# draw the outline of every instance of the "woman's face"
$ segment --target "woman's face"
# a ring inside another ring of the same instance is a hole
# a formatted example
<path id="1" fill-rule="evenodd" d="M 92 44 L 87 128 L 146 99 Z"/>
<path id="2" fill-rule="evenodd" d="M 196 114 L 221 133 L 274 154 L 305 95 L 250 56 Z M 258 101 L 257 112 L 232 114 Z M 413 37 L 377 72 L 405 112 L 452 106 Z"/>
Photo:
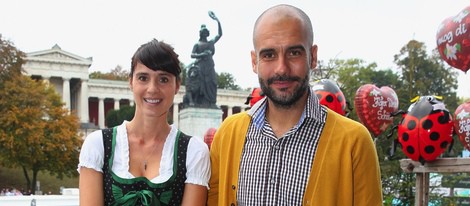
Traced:
<path id="1" fill-rule="evenodd" d="M 178 92 L 180 86 L 179 82 L 173 74 L 161 70 L 153 71 L 141 63 L 137 63 L 132 77 L 130 80 L 130 86 L 133 93 L 136 109 L 136 116 L 141 115 L 152 117 L 162 117 L 166 118 L 167 113 L 169 109 L 173 104 L 175 94 Z"/>

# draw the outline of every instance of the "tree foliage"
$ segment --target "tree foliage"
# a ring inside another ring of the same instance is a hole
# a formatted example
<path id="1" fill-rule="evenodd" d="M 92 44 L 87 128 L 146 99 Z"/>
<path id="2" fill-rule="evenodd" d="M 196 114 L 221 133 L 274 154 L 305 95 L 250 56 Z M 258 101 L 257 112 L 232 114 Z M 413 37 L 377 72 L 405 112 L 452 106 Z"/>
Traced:
<path id="1" fill-rule="evenodd" d="M 36 81 L 18 72 L 9 72 L 7 80 L 1 81 L 0 94 L 0 134 L 0 163 L 7 167 L 18 167 L 23 169 L 28 189 L 34 191 L 38 172 L 45 171 L 60 178 L 67 176 L 77 176 L 76 167 L 78 163 L 79 147 L 83 144 L 78 132 L 79 124 L 77 116 L 73 114 L 69 114 L 68 110 L 64 108 L 61 98 L 55 91 L 53 87 L 41 81 Z M 0 62 L 6 62 L 6 71 L 14 71 L 21 67 L 21 63 L 8 63 L 8 61 L 13 60 L 20 62 L 22 53 L 12 47 L 15 52 L 7 54 L 2 52 L 0 55 Z M 8 55 L 17 56 L 9 59 L 3 57 Z"/>
<path id="2" fill-rule="evenodd" d="M 60 97 L 51 86 L 44 85 L 44 82 L 37 82 L 26 76 L 19 75 L 6 82 L 4 89 L 0 90 L 0 96 L 8 98 L 1 98 L 0 103 L 0 112 L 2 115 L 0 118 L 0 153 L 2 157 L 1 163 L 8 167 L 21 167 L 25 172 L 25 176 L 29 189 L 33 190 L 35 187 L 37 175 L 39 171 L 48 171 L 59 178 L 76 175 L 75 169 L 78 162 L 79 147 L 81 146 L 82 142 L 78 134 L 79 121 L 75 114 L 71 114 L 64 108 Z M 32 171 L 32 180 L 30 181 L 29 174 L 25 171 Z"/>
<path id="3" fill-rule="evenodd" d="M 219 73 L 221 74 L 217 74 L 218 86 L 217 84 L 218 89 L 224 89 L 239 90 L 241 89 L 240 86 L 235 84 L 235 79 L 233 75 L 229 73 L 223 72 Z"/>
<path id="4" fill-rule="evenodd" d="M 125 120 L 129 121 L 133 119 L 135 112 L 135 106 L 124 106 L 117 110 L 111 110 L 107 113 L 106 117 L 106 121 L 107 125 L 109 128 L 119 125 Z"/>
<path id="5" fill-rule="evenodd" d="M 23 65 L 25 61 L 24 59 L 26 55 L 21 51 L 16 48 L 13 43 L 7 40 L 3 39 L 1 33 L 0 36 L 0 90 L 3 86 L 3 83 L 9 79 L 10 79 L 10 77 L 14 75 L 18 75 L 22 73 L 22 65 Z"/>
<path id="6" fill-rule="evenodd" d="M 400 108 L 407 108 L 410 103 L 408 102 L 416 96 L 434 95 L 443 96 L 444 98 L 444 102 L 449 110 L 453 110 L 457 107 L 458 99 L 456 94 L 457 84 L 457 72 L 444 64 L 442 60 L 436 52 L 432 55 L 428 57 L 424 43 L 412 40 L 401 49 L 399 54 L 395 55 L 395 62 L 401 72 L 400 76 L 403 83 L 403 87 L 400 91 L 402 99 L 400 99 Z"/>
<path id="7" fill-rule="evenodd" d="M 114 69 L 107 73 L 103 73 L 99 71 L 96 71 L 89 74 L 89 78 L 92 79 L 97 79 L 114 80 L 127 81 L 129 77 L 129 71 L 123 69 L 122 66 L 118 65 L 114 68 Z"/>

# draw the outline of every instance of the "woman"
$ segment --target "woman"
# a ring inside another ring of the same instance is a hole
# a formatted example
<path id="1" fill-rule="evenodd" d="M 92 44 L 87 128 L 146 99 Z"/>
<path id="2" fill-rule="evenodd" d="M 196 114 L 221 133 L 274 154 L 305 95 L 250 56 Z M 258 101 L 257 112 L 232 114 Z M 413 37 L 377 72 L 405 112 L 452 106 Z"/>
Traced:
<path id="1" fill-rule="evenodd" d="M 136 52 L 132 58 L 129 82 L 133 93 L 136 107 L 134 118 L 129 122 L 125 121 L 120 125 L 113 128 L 95 131 L 86 138 L 82 146 L 78 168 L 80 175 L 79 185 L 80 191 L 80 205 L 191 205 L 205 205 L 210 173 L 210 164 L 208 148 L 203 141 L 196 137 L 192 138 L 182 133 L 173 125 L 169 125 L 167 121 L 168 112 L 179 89 L 181 81 L 180 76 L 181 69 L 178 56 L 170 45 L 154 40 L 141 46 Z"/>

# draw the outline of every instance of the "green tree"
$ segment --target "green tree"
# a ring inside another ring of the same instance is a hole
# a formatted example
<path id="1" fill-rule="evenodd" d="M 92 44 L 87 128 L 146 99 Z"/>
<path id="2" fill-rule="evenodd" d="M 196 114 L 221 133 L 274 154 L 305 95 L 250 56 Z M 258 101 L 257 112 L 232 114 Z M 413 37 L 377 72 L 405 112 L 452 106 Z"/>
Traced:
<path id="1" fill-rule="evenodd" d="M 51 175 L 55 175 L 59 178 L 63 178 L 64 175 L 69 177 L 77 175 L 75 171 L 78 160 L 79 151 L 82 141 L 78 134 L 79 122 L 77 116 L 68 112 L 64 107 L 60 97 L 55 91 L 53 87 L 46 85 L 42 81 L 36 82 L 27 76 L 17 75 L 8 81 L 4 82 L 5 86 L 0 92 L 0 96 L 5 97 L 0 100 L 0 147 L 1 164 L 5 166 L 10 167 L 19 167 L 23 169 L 28 188 L 34 191 L 38 172 L 43 171 L 48 171 Z"/>
<path id="2" fill-rule="evenodd" d="M 108 127 L 113 127 L 119 125 L 125 120 L 129 121 L 133 119 L 135 111 L 135 106 L 124 106 L 117 110 L 111 110 L 107 113 L 106 118 L 106 122 Z"/>
<path id="3" fill-rule="evenodd" d="M 24 59 L 26 55 L 21 51 L 16 48 L 13 43 L 7 40 L 3 39 L 1 33 L 0 35 L 0 90 L 3 86 L 4 82 L 11 78 L 11 76 L 15 75 L 19 75 L 23 72 L 22 65 L 23 65 L 25 61 Z"/>
<path id="4" fill-rule="evenodd" d="M 426 48 L 424 43 L 415 40 L 411 40 L 401 49 L 399 54 L 395 55 L 394 60 L 401 72 L 401 79 L 403 83 L 403 87 L 400 91 L 401 95 L 400 103 L 400 108 L 406 108 L 410 105 L 410 100 L 417 96 L 434 95 L 443 96 L 447 108 L 453 111 L 457 107 L 458 99 L 456 94 L 457 84 L 457 71 L 445 65 L 435 50 L 430 57 L 426 52 Z"/>
<path id="5" fill-rule="evenodd" d="M 103 73 L 99 71 L 96 71 L 89 74 L 89 78 L 92 79 L 99 79 L 112 80 L 127 81 L 129 77 L 129 71 L 123 69 L 122 66 L 118 65 L 116 67 L 109 72 L 107 73 Z"/>
<path id="6" fill-rule="evenodd" d="M 180 62 L 181 73 L 180 75 L 182 82 L 181 80 L 181 85 L 186 85 L 187 71 L 188 70 L 184 64 L 185 63 Z"/>
<path id="7" fill-rule="evenodd" d="M 48 171 L 51 175 L 55 175 L 59 178 L 77 176 L 76 167 L 78 163 L 79 148 L 83 142 L 78 133 L 79 122 L 77 116 L 68 112 L 64 107 L 60 97 L 55 91 L 53 87 L 41 81 L 37 82 L 28 77 L 21 74 L 21 67 L 23 54 L 7 41 L 1 41 L 0 61 L 3 69 L 2 78 L 0 89 L 0 130 L 0 164 L 12 168 L 22 168 L 27 184 L 27 188 L 35 191 L 37 176 L 40 171 Z"/>
<path id="8" fill-rule="evenodd" d="M 217 74 L 218 85 L 216 86 L 220 89 L 226 89 L 237 90 L 241 90 L 240 86 L 235 84 L 235 79 L 232 74 L 224 72 L 219 73 L 221 74 Z"/>

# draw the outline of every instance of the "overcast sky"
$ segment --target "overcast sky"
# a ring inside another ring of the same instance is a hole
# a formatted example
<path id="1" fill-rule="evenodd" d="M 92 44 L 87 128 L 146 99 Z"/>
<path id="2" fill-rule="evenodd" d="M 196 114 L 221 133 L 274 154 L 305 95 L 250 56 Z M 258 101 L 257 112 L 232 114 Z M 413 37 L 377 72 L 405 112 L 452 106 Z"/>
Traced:
<path id="1" fill-rule="evenodd" d="M 209 10 L 214 11 L 222 23 L 223 35 L 216 45 L 216 51 L 214 58 L 217 72 L 227 72 L 233 74 L 237 84 L 244 88 L 258 86 L 256 75 L 251 71 L 250 52 L 252 48 L 252 30 L 254 22 L 260 13 L 271 6 L 281 3 L 287 3 L 300 7 L 311 17 L 315 34 L 315 43 L 319 48 L 318 54 L 319 60 L 358 58 L 364 60 L 368 63 L 376 62 L 379 68 L 389 68 L 394 69 L 393 56 L 412 39 L 425 43 L 429 54 L 432 49 L 436 47 L 436 34 L 439 24 L 445 19 L 458 13 L 470 4 L 468 0 L 338 0 L 322 1 L 318 0 L 290 1 L 266 0 L 234 1 L 211 0 L 183 1 L 136 0 L 132 1 L 111 0 L 5 0 L 0 3 L 0 33 L 17 47 L 26 53 L 49 49 L 57 44 L 64 50 L 83 57 L 94 57 L 90 72 L 97 71 L 107 72 L 119 65 L 126 69 L 130 68 L 130 58 L 139 46 L 154 38 L 172 44 L 180 56 L 180 60 L 187 65 L 193 61 L 190 56 L 193 45 L 198 41 L 200 24 L 206 24 L 211 33 L 211 37 L 217 33 L 217 23 L 206 14 Z M 458 95 L 470 97 L 470 74 L 466 74 L 456 69 L 460 74 Z"/>

